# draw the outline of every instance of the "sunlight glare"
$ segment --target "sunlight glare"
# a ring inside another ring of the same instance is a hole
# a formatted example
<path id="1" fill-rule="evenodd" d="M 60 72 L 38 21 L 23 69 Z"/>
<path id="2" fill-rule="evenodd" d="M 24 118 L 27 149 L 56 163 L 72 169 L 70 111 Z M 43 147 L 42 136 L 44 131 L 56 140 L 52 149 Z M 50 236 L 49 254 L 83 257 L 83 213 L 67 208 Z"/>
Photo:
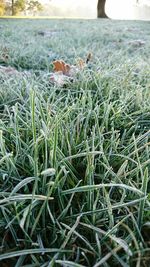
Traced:
<path id="1" fill-rule="evenodd" d="M 150 3 L 150 1 L 148 0 L 140 0 L 138 5 L 135 0 L 107 0 L 106 3 L 106 12 L 110 18 L 117 19 L 144 19 L 146 15 L 149 20 L 149 18 L 150 6 L 148 9 L 148 6 L 143 7 L 142 3 Z M 41 0 L 39 1 L 43 4 L 48 4 L 50 10 L 50 5 L 54 6 L 60 10 L 62 10 L 62 16 L 69 17 L 75 17 L 92 18 L 96 18 L 97 16 L 97 4 L 98 0 Z"/>

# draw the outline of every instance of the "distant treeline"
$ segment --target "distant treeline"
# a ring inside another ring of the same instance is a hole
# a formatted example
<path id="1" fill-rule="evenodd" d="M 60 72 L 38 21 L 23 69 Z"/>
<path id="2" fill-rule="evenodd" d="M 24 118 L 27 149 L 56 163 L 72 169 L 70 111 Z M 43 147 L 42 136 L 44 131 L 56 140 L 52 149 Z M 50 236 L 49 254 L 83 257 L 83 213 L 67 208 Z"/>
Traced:
<path id="1" fill-rule="evenodd" d="M 86 6 L 81 3 L 82 4 L 77 4 L 73 6 L 69 5 L 68 6 L 64 5 L 60 5 L 53 3 L 50 2 L 49 4 L 42 5 L 40 1 L 41 0 L 0 0 L 0 16 L 7 15 L 14 15 L 12 16 L 19 15 L 25 15 L 52 16 L 62 16 L 67 17 L 65 16 L 78 17 L 96 17 L 96 0 L 95 2 L 95 6 L 93 3 L 92 7 L 87 5 Z"/>
<path id="2" fill-rule="evenodd" d="M 0 0 L 0 16 L 6 15 L 10 15 L 14 16 L 15 15 L 19 15 L 23 13 L 25 15 L 29 13 L 33 15 L 37 13 L 42 11 L 43 9 L 43 7 L 39 0 Z"/>

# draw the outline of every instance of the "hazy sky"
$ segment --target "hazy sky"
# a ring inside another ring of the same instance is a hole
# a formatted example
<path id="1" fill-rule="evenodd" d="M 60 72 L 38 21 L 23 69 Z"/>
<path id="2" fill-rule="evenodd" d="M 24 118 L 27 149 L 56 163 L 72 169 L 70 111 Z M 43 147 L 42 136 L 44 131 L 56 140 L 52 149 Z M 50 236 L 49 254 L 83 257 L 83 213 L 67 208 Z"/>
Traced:
<path id="1" fill-rule="evenodd" d="M 136 2 L 136 0 L 107 0 L 106 5 L 106 13 L 110 16 L 108 17 L 119 19 L 138 19 L 143 18 L 143 20 L 145 16 L 150 19 L 150 7 L 140 7 L 143 3 L 148 5 L 150 6 L 150 0 L 139 0 L 139 4 L 137 7 Z M 56 6 L 57 7 L 61 8 L 67 12 L 68 8 L 70 14 L 66 14 L 66 16 L 70 16 L 71 14 L 70 10 L 72 10 L 74 16 L 74 10 L 77 10 L 77 16 L 85 17 L 87 13 L 89 15 L 87 16 L 92 18 L 96 17 L 96 11 L 97 1 L 99 0 L 40 0 L 40 2 L 44 4 L 48 4 L 48 3 Z"/>
<path id="2" fill-rule="evenodd" d="M 49 2 L 53 3 L 60 5 L 74 5 L 72 4 L 76 5 L 79 4 L 79 3 L 84 5 L 84 4 L 92 6 L 93 4 L 97 3 L 97 0 L 39 0 L 43 3 L 51 3 Z M 133 4 L 137 1 L 135 0 L 107 0 L 107 2 L 112 2 L 114 6 L 115 5 L 119 4 L 117 3 L 120 2 L 118 3 L 123 3 L 124 1 L 125 5 L 132 4 Z M 139 3 L 144 4 L 142 3 L 150 5 L 150 0 L 139 0 Z"/>

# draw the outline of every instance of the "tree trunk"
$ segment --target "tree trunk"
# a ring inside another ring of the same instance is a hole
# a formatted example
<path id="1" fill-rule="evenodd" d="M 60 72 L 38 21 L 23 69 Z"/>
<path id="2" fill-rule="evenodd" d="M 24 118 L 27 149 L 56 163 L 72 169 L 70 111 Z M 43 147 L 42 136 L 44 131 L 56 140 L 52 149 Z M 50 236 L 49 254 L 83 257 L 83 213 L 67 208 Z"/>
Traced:
<path id="1" fill-rule="evenodd" d="M 105 12 L 105 6 L 106 0 L 98 0 L 97 9 L 97 17 L 100 18 L 108 18 L 108 17 Z"/>
<path id="2" fill-rule="evenodd" d="M 14 4 L 14 0 L 12 0 L 11 3 L 11 8 L 12 16 L 16 15 L 15 14 Z"/>

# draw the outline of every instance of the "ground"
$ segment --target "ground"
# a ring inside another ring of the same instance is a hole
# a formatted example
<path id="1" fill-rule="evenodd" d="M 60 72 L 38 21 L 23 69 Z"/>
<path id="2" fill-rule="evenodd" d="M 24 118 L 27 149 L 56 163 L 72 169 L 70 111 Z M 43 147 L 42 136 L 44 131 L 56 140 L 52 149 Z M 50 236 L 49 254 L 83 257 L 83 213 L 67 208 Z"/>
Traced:
<path id="1" fill-rule="evenodd" d="M 115 266 L 132 267 L 149 266 L 150 252 L 149 226 L 150 222 L 150 181 L 149 177 L 150 155 L 150 59 L 149 55 L 150 45 L 149 22 L 100 20 L 22 20 L 0 19 L 0 181 L 0 253 L 1 266 L 28 267 L 66 266 L 81 267 Z M 68 64 L 73 65 L 73 73 L 55 74 L 53 64 L 57 60 L 63 60 Z M 88 63 L 85 62 L 89 53 L 93 54 Z M 58 82 L 55 75 L 59 75 L 63 79 Z"/>

